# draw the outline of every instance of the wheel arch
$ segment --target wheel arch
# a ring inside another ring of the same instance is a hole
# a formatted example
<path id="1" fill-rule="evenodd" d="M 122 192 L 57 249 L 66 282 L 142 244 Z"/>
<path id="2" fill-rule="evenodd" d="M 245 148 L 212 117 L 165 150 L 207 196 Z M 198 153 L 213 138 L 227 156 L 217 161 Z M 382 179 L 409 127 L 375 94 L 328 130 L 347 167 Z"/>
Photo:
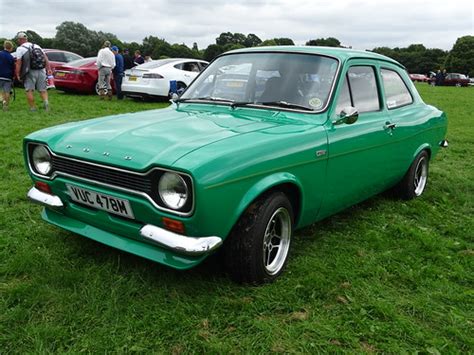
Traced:
<path id="1" fill-rule="evenodd" d="M 413 155 L 412 158 L 412 163 L 418 155 L 424 150 L 426 150 L 430 159 L 431 159 L 432 153 L 432 146 L 428 143 L 424 143 L 415 150 Z"/>
<path id="2" fill-rule="evenodd" d="M 288 198 L 293 208 L 294 219 L 294 224 L 297 225 L 300 217 L 303 206 L 303 190 L 302 185 L 298 179 L 293 174 L 281 172 L 279 173 L 273 174 L 262 179 L 250 187 L 239 202 L 236 212 L 236 223 L 249 206 L 257 199 L 263 196 L 279 191 L 283 192 Z"/>

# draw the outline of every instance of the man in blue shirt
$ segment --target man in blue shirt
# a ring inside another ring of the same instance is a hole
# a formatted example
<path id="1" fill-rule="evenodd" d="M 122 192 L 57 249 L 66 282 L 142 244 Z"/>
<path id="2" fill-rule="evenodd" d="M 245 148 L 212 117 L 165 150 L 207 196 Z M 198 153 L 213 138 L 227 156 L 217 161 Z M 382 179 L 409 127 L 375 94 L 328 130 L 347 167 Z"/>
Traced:
<path id="1" fill-rule="evenodd" d="M 115 56 L 116 65 L 114 69 L 113 70 L 113 74 L 115 85 L 117 97 L 118 101 L 123 99 L 122 89 L 121 91 L 122 82 L 124 74 L 124 61 L 123 56 L 119 53 L 119 49 L 117 46 L 113 46 L 111 49 Z"/>
<path id="2" fill-rule="evenodd" d="M 4 41 L 4 50 L 0 51 L 0 90 L 2 97 L 2 105 L 3 111 L 7 111 L 9 106 L 10 94 L 12 88 L 15 66 L 15 61 L 11 53 L 13 49 L 13 44 L 9 41 Z"/>

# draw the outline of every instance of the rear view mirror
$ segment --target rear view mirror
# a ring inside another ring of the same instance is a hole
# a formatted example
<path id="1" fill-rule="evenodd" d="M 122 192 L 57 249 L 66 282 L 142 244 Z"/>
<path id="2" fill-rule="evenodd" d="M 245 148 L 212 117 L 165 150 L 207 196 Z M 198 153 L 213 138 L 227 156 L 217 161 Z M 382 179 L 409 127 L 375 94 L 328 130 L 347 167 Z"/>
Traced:
<path id="1" fill-rule="evenodd" d="M 333 122 L 334 125 L 345 124 L 351 124 L 355 123 L 358 119 L 359 114 L 357 109 L 356 108 L 351 106 L 348 106 L 343 108 L 339 115 L 340 118 Z"/>

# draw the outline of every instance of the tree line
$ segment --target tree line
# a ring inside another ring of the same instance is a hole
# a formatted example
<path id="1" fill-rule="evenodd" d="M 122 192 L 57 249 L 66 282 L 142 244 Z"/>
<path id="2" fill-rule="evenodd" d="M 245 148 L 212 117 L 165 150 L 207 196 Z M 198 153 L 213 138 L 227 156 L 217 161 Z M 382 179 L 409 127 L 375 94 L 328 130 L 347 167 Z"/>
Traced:
<path id="1" fill-rule="evenodd" d="M 191 48 L 184 44 L 171 44 L 164 39 L 151 35 L 144 38 L 141 43 L 133 42 L 124 42 L 111 33 L 91 30 L 80 23 L 66 21 L 56 27 L 56 34 L 54 38 L 44 38 L 32 30 L 26 31 L 31 42 L 36 43 L 44 48 L 53 48 L 71 51 L 86 57 L 95 56 L 104 41 L 108 40 L 122 49 L 127 48 L 132 53 L 136 50 L 140 50 L 145 55 L 149 55 L 154 59 L 173 57 L 194 58 L 210 61 L 219 55 L 229 50 L 249 47 L 279 45 L 295 45 L 291 38 L 277 38 L 262 40 L 255 34 L 247 34 L 226 32 L 222 33 L 216 38 L 215 42 L 204 49 L 199 49 L 195 42 Z M 446 69 L 450 72 L 457 72 L 474 76 L 474 36 L 465 36 L 458 38 L 450 51 L 434 48 L 427 48 L 421 44 L 413 44 L 404 48 L 377 47 L 371 51 L 391 57 L 404 65 L 410 73 L 421 73 L 425 74 L 440 69 Z M 318 46 L 343 47 L 340 41 L 334 37 L 309 39 L 305 45 Z"/>

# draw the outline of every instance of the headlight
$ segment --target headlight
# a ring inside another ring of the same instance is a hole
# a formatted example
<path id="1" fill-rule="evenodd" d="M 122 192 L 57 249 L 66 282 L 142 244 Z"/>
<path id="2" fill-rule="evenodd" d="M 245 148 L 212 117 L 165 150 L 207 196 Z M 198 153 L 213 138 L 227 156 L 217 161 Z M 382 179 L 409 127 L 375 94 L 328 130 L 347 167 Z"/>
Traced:
<path id="1" fill-rule="evenodd" d="M 52 163 L 51 154 L 45 146 L 41 145 L 37 145 L 37 146 L 33 148 L 32 154 L 31 158 L 33 166 L 36 172 L 42 175 L 47 175 L 51 172 L 52 168 Z"/>
<path id="2" fill-rule="evenodd" d="M 159 195 L 162 200 L 168 207 L 172 209 L 177 210 L 183 207 L 186 203 L 189 197 L 187 184 L 181 176 L 175 173 L 169 172 L 165 172 L 161 177 L 158 184 L 158 189 Z"/>

